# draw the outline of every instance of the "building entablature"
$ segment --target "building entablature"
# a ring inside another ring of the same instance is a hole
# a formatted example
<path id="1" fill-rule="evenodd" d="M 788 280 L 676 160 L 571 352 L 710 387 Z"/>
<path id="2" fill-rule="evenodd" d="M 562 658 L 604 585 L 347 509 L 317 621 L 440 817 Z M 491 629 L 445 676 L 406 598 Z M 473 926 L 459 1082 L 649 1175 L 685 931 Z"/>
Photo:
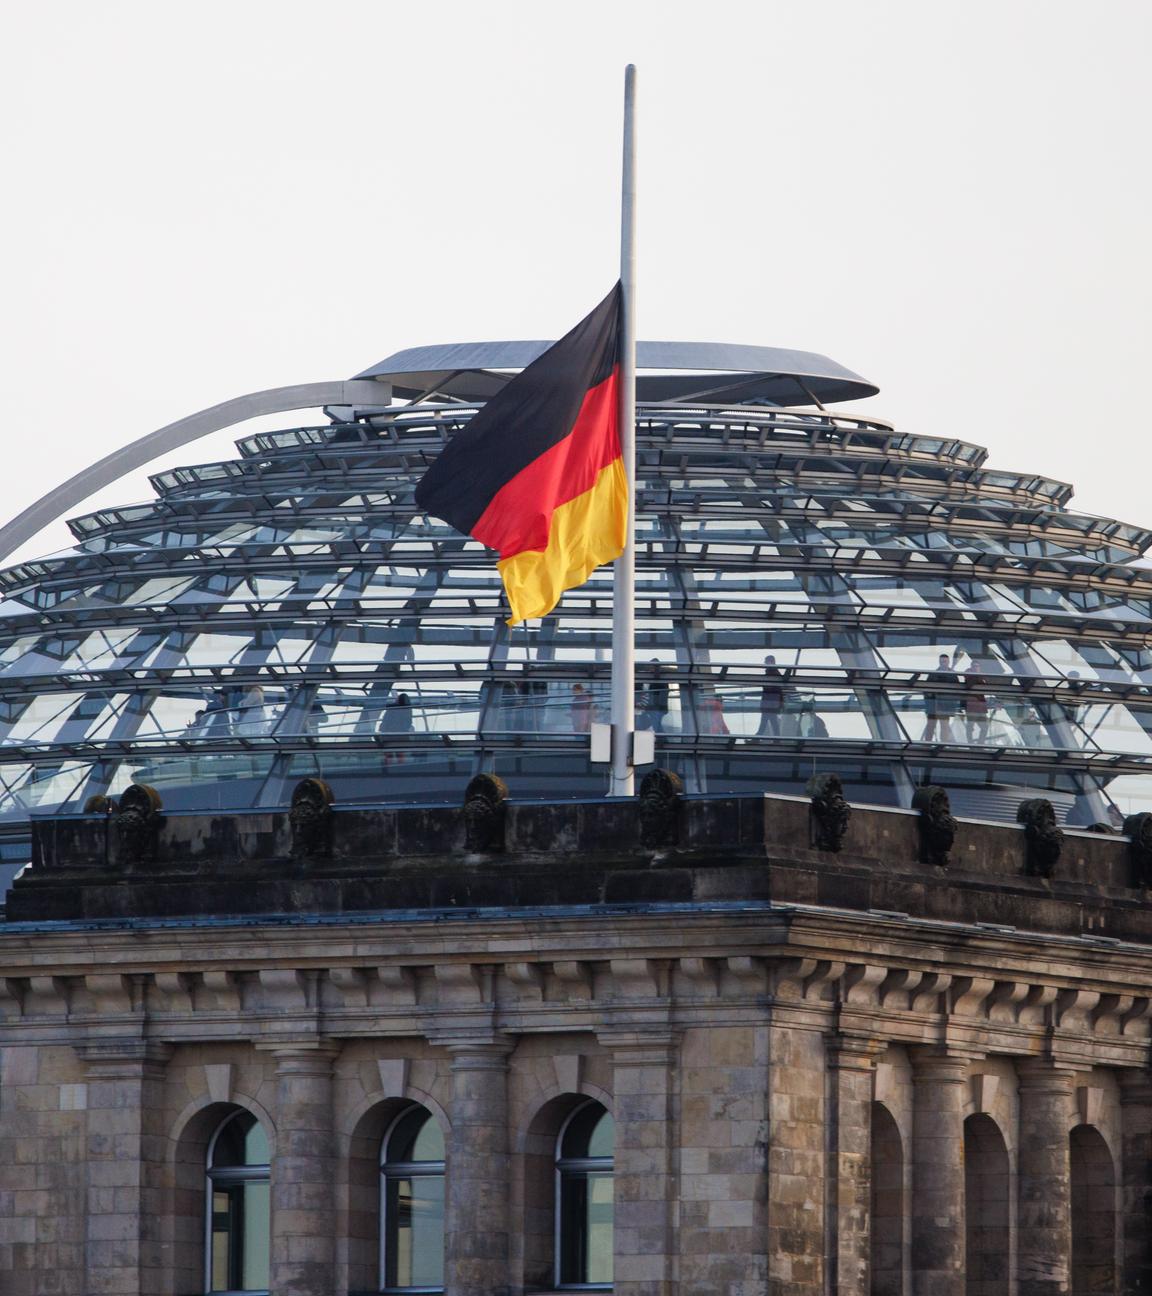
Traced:
<path id="1" fill-rule="evenodd" d="M 692 914 L 619 917 L 602 913 L 585 919 L 587 943 L 568 949 L 509 949 L 508 924 L 448 919 L 398 957 L 384 935 L 332 929 L 325 962 L 289 929 L 263 930 L 258 926 L 182 932 L 166 949 L 167 967 L 151 967 L 140 948 L 121 952 L 120 966 L 109 969 L 90 933 L 56 937 L 45 950 L 30 947 L 17 965 L 18 936 L 2 945 L 7 973 L 0 981 L 0 1043 L 73 1044 L 135 1040 L 166 1046 L 208 1041 L 253 1043 L 259 1047 L 416 1036 L 445 1047 L 460 1041 L 563 1032 L 669 1032 L 766 1022 L 842 1040 L 950 1051 L 963 1056 L 1043 1057 L 1073 1068 L 1148 1066 L 1152 1036 L 1152 977 L 1146 949 L 1126 949 L 1125 966 L 1076 953 L 1060 943 L 1023 950 L 1011 936 L 973 948 L 973 931 L 935 929 L 930 940 L 886 940 L 882 922 L 856 921 L 855 951 L 835 938 L 836 914 L 792 926 L 787 915 L 767 910 L 762 915 L 731 915 L 718 922 Z M 62 964 L 56 957 L 70 944 L 72 958 Z"/>

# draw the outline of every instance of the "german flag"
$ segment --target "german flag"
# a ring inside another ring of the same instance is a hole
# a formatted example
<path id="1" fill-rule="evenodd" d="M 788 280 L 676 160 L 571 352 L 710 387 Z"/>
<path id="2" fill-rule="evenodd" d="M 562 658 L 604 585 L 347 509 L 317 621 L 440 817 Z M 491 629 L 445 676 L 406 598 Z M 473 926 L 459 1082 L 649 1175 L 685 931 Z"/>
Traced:
<path id="1" fill-rule="evenodd" d="M 625 545 L 627 483 L 618 424 L 621 290 L 619 283 L 596 309 L 506 386 L 456 434 L 419 483 L 414 496 L 422 508 L 499 553 L 498 565 L 512 612 L 509 624 L 549 614 L 565 590 L 583 584 L 596 567 L 619 557 Z"/>

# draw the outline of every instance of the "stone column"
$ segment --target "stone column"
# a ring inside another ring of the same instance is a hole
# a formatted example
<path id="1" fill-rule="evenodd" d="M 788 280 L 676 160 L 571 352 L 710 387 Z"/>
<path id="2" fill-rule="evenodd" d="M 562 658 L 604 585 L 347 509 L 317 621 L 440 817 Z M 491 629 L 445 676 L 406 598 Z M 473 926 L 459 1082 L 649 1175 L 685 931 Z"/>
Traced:
<path id="1" fill-rule="evenodd" d="M 769 1025 L 768 1162 L 768 1296 L 826 1296 L 827 1201 L 826 1050 L 822 1033 L 806 1024 L 794 1025 L 784 1019 L 784 1011 L 776 1007 Z"/>
<path id="2" fill-rule="evenodd" d="M 875 1059 L 882 1046 L 870 1038 L 842 1036 L 829 1041 L 828 1053 L 831 1105 L 829 1117 L 828 1225 L 830 1235 L 827 1248 L 831 1291 L 839 1296 L 870 1296 L 870 1269 L 871 1106 L 874 1088 Z"/>
<path id="3" fill-rule="evenodd" d="M 448 1043 L 453 1080 L 450 1141 L 447 1161 L 446 1296 L 505 1296 L 509 1290 L 509 1193 L 510 1167 L 508 1117 L 508 1055 L 513 1045 L 506 1040 Z"/>
<path id="4" fill-rule="evenodd" d="M 1018 1210 L 1018 1296 L 1063 1296 L 1071 1289 L 1071 1184 L 1069 1135 L 1072 1124 L 1074 1073 L 1045 1060 L 1033 1059 L 1017 1063 L 1019 1093 Z"/>
<path id="5" fill-rule="evenodd" d="M 1121 1070 L 1117 1072 L 1121 1088 L 1121 1127 L 1122 1243 L 1121 1290 L 1134 1296 L 1148 1296 L 1152 1291 L 1152 1078 L 1147 1071 Z"/>
<path id="6" fill-rule="evenodd" d="M 614 1296 L 671 1296 L 673 1290 L 675 1232 L 672 1207 L 677 1195 L 673 1165 L 674 1121 L 672 1077 L 678 1049 L 677 1036 L 670 1031 L 607 1031 L 598 1037 L 612 1051 L 615 1131 L 614 1246 Z"/>
<path id="7" fill-rule="evenodd" d="M 336 1149 L 333 1122 L 333 1060 L 338 1050 L 322 1044 L 273 1045 L 277 1079 L 276 1137 L 271 1174 L 272 1219 L 271 1256 L 271 1289 L 275 1296 L 337 1296 L 335 1235 Z"/>
<path id="8" fill-rule="evenodd" d="M 90 1041 L 76 1048 L 87 1067 L 87 1187 L 85 1209 L 85 1291 L 110 1296 L 152 1296 L 163 1288 L 163 1240 L 160 1232 L 166 1215 L 160 1187 L 154 1177 L 163 1160 L 164 1132 L 162 1128 L 164 1069 L 172 1048 L 142 1039 Z"/>
<path id="9" fill-rule="evenodd" d="M 965 1296 L 965 1198 L 963 1121 L 967 1089 L 968 1058 L 934 1052 L 912 1053 L 914 1090 L 912 1147 L 911 1258 L 913 1296 Z"/>
<path id="10" fill-rule="evenodd" d="M 678 1135 L 676 1207 L 677 1279 L 681 1293 L 718 1292 L 766 1293 L 768 1281 L 768 1196 L 766 1179 L 768 1139 L 768 1024 L 726 1022 L 719 1026 L 693 1025 L 684 1030 L 678 1063 L 677 1122 Z"/>

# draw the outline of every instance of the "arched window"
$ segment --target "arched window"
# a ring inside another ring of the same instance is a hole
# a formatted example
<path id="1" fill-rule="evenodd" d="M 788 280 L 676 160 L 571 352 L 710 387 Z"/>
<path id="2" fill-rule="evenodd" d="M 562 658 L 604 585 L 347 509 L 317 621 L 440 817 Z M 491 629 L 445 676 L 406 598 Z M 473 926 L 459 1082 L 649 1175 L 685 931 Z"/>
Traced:
<path id="1" fill-rule="evenodd" d="M 206 1290 L 210 1293 L 266 1293 L 269 1287 L 270 1200 L 269 1191 L 269 1146 L 265 1132 L 256 1118 L 246 1111 L 237 1110 L 219 1126 L 209 1145 L 207 1160 L 207 1191 Z"/>
<path id="2" fill-rule="evenodd" d="M 871 1296 L 903 1296 L 904 1241 L 904 1157 L 899 1129 L 889 1110 L 879 1102 L 873 1102 L 871 1112 L 871 1143 L 872 1171 L 870 1196 L 871 1208 Z"/>
<path id="3" fill-rule="evenodd" d="M 1110 1294 L 1117 1290 L 1116 1255 L 1116 1201 L 1115 1168 L 1111 1153 L 1103 1137 L 1094 1126 L 1080 1124 L 1070 1132 L 1070 1150 L 1072 1261 L 1072 1296 L 1088 1296 Z"/>
<path id="4" fill-rule="evenodd" d="M 434 1117 L 423 1106 L 411 1105 L 397 1117 L 385 1135 L 381 1149 L 382 1263 L 382 1291 L 387 1292 L 441 1292 L 444 1280 L 444 1193 L 445 1151 L 442 1131 Z"/>
<path id="5" fill-rule="evenodd" d="M 965 1296 L 1008 1296 L 1011 1278 L 1010 1219 L 1011 1186 L 1009 1159 L 1004 1139 L 996 1122 L 986 1113 L 976 1113 L 964 1121 L 965 1229 Z"/>
<path id="6" fill-rule="evenodd" d="M 556 1282 L 558 1287 L 610 1288 L 613 1276 L 613 1179 L 614 1127 L 612 1115 L 599 1103 L 591 1100 L 574 1110 L 559 1134 L 556 1165 L 557 1186 Z"/>

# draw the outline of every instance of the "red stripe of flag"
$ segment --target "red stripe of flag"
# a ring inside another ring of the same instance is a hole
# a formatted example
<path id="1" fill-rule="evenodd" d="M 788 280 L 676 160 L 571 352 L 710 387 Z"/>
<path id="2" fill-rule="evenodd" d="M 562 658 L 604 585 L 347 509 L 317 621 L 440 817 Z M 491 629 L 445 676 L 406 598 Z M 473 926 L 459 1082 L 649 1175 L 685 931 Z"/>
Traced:
<path id="1" fill-rule="evenodd" d="M 497 550 L 502 560 L 527 550 L 543 550 L 548 546 L 552 513 L 556 509 L 590 490 L 600 472 L 622 454 L 618 428 L 619 365 L 608 378 L 587 392 L 570 433 L 516 474 L 496 493 L 470 533 L 483 544 Z"/>

